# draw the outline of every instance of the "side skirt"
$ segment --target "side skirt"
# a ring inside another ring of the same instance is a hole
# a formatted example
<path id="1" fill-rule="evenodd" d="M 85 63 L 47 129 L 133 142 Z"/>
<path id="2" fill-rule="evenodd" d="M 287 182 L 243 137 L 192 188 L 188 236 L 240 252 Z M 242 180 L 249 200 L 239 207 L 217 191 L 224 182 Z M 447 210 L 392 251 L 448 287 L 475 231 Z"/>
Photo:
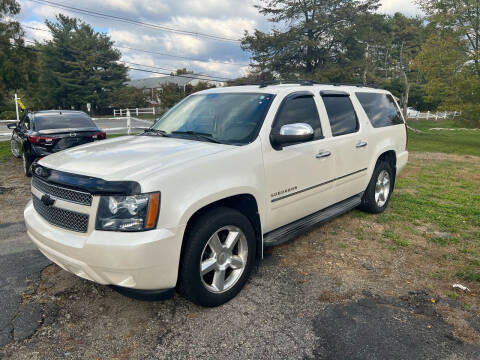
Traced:
<path id="1" fill-rule="evenodd" d="M 264 246 L 273 246 L 281 244 L 291 240 L 314 226 L 329 220 L 351 210 L 359 205 L 360 205 L 363 192 L 359 194 L 342 201 L 305 217 L 296 221 L 264 234 Z"/>

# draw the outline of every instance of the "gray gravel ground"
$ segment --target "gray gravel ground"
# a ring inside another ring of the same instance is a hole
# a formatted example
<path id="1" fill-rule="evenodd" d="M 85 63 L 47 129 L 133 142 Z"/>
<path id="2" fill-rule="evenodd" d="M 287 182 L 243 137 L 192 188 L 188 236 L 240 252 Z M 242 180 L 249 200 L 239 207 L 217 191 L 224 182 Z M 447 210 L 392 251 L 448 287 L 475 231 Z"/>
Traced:
<path id="1" fill-rule="evenodd" d="M 22 340 L 23 335 L 3 348 L 0 352 L 5 359 L 94 359 L 198 359 L 202 358 L 257 359 L 450 359 L 478 359 L 480 346 L 464 344 L 452 335 L 452 330 L 437 313 L 427 292 L 414 293 L 401 298 L 388 298 L 376 297 L 360 289 L 356 292 L 346 288 L 330 277 L 317 274 L 306 276 L 280 264 L 277 257 L 271 255 L 267 257 L 238 297 L 221 307 L 210 309 L 199 308 L 179 296 L 167 301 L 147 302 L 127 298 L 105 287 L 77 278 L 53 265 L 46 267 L 40 280 L 34 275 L 48 264 L 37 252 L 27 250 L 0 257 L 5 265 L 5 258 L 16 257 L 15 264 L 29 263 L 33 265 L 16 267 L 2 265 L 1 273 L 12 272 L 9 283 L 2 282 L 2 295 L 12 288 L 30 294 L 23 297 L 23 304 L 15 297 L 13 314 L 17 314 L 14 323 L 23 323 L 23 332 L 41 325 L 28 340 Z M 322 297 L 326 289 L 337 294 L 354 294 L 348 301 L 325 302 Z M 34 281 L 31 287 L 20 284 L 26 277 Z M 19 321 L 18 308 L 27 308 Z M 38 325 L 29 328 L 27 319 Z M 25 238 L 20 236 L 17 243 L 23 243 Z"/>

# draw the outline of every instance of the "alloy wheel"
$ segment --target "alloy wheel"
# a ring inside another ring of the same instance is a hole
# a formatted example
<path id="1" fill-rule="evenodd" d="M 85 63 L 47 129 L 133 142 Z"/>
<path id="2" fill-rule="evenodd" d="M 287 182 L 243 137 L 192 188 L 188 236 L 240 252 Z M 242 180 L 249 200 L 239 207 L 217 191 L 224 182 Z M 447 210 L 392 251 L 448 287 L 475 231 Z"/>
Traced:
<path id="1" fill-rule="evenodd" d="M 242 230 L 235 226 L 225 226 L 216 231 L 209 239 L 202 252 L 200 263 L 200 276 L 203 284 L 207 290 L 213 293 L 221 293 L 229 290 L 235 285 L 242 275 L 247 264 L 248 254 L 248 242 Z"/>
<path id="2" fill-rule="evenodd" d="M 382 208 L 386 203 L 388 199 L 390 192 L 390 177 L 389 173 L 385 170 L 382 170 L 379 174 L 375 187 L 375 201 L 378 207 Z"/>

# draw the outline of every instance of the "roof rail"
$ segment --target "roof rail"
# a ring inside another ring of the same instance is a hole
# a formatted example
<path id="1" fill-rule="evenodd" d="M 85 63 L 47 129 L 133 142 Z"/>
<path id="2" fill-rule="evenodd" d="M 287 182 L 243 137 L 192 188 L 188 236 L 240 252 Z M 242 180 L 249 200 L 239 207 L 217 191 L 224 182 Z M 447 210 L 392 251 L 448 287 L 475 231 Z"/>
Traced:
<path id="1" fill-rule="evenodd" d="M 292 84 L 297 84 L 301 86 L 326 85 L 337 86 L 367 87 L 374 88 L 379 88 L 377 85 L 371 84 L 366 85 L 353 83 L 340 83 L 322 82 L 318 82 L 314 80 L 304 79 L 294 79 L 290 80 L 263 80 L 258 83 L 242 83 L 237 85 L 241 86 L 252 85 L 259 86 L 260 88 L 264 88 L 271 85 Z"/>

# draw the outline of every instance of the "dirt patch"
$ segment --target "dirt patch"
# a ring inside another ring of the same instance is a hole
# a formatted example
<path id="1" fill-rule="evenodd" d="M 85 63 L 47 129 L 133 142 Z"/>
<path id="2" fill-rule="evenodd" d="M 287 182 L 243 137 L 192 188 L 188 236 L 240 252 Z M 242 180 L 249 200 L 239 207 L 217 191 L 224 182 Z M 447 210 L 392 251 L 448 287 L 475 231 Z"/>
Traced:
<path id="1" fill-rule="evenodd" d="M 462 162 L 471 162 L 480 163 L 480 157 L 472 155 L 461 155 L 441 153 L 425 152 L 409 152 L 409 160 L 426 161 L 431 161 L 431 160 L 435 161 L 446 160 Z"/>
<path id="2" fill-rule="evenodd" d="M 13 223 L 23 221 L 23 209 L 31 196 L 30 192 L 31 178 L 25 177 L 23 173 L 22 163 L 21 160 L 11 157 L 9 157 L 0 161 L 0 224 Z"/>

